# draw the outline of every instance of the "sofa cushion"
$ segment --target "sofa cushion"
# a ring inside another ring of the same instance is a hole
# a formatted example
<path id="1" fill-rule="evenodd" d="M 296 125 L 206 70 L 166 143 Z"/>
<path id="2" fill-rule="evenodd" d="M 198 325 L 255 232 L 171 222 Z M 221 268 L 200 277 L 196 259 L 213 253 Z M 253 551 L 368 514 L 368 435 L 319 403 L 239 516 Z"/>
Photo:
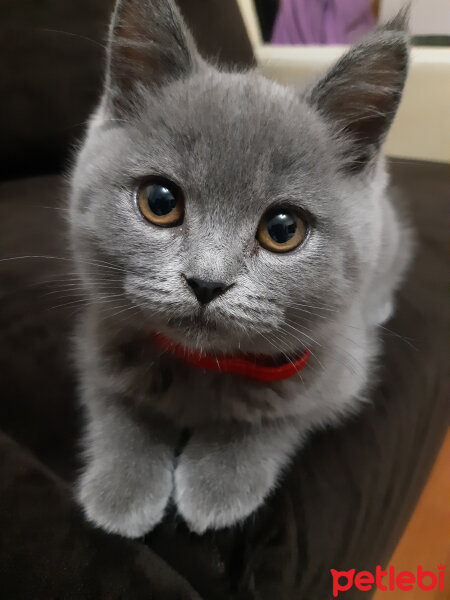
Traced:
<path id="1" fill-rule="evenodd" d="M 416 503 L 448 425 L 447 339 L 448 315 L 445 284 L 448 272 L 446 214 L 448 165 L 392 161 L 393 183 L 408 201 L 417 234 L 417 256 L 399 296 L 396 315 L 383 331 L 384 352 L 370 405 L 338 428 L 316 433 L 294 461 L 280 487 L 261 510 L 242 526 L 200 536 L 192 535 L 173 511 L 147 539 L 132 543 L 91 529 L 82 519 L 71 499 L 70 485 L 77 471 L 77 440 L 82 422 L 76 401 L 76 382 L 71 359 L 71 332 L 81 304 L 78 294 L 56 293 L 61 277 L 73 270 L 68 259 L 65 229 L 64 187 L 59 176 L 0 183 L 0 428 L 4 442 L 0 447 L 0 596 L 12 600 L 46 597 L 83 600 L 90 598 L 141 598 L 141 567 L 150 574 L 149 593 L 155 589 L 155 598 L 191 598 L 188 582 L 206 599 L 310 600 L 330 597 L 330 568 L 371 570 L 388 560 Z M 114 574 L 115 580 L 98 595 L 99 581 Z M 181 595 L 172 594 L 176 572 Z M 156 582 L 155 572 L 169 573 L 174 573 Z M 356 592 L 347 598 L 364 600 L 365 594 Z M 38 258 L 1 259 L 31 255 Z M 136 576 L 135 587 L 127 587 Z M 144 552 L 146 544 L 154 554 Z"/>

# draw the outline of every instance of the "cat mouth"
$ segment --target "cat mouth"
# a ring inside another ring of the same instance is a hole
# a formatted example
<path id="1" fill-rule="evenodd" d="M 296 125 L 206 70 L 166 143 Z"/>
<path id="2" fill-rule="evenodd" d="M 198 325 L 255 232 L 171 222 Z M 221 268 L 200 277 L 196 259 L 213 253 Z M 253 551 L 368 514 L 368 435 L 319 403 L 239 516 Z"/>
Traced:
<path id="1" fill-rule="evenodd" d="M 217 354 L 210 354 L 193 350 L 181 345 L 160 333 L 156 332 L 150 335 L 156 346 L 169 353 L 176 359 L 196 367 L 208 370 L 243 376 L 262 381 L 276 381 L 289 378 L 300 372 L 306 367 L 311 351 L 307 348 L 291 360 L 287 355 L 273 356 L 239 353 L 235 355 Z"/>
<path id="2" fill-rule="evenodd" d="M 184 316 L 173 319 L 169 319 L 168 324 L 171 327 L 175 327 L 178 329 L 184 329 L 188 331 L 193 328 L 203 330 L 210 332 L 216 332 L 219 328 L 217 321 L 209 316 L 205 316 L 205 311 L 201 310 L 193 316 Z"/>

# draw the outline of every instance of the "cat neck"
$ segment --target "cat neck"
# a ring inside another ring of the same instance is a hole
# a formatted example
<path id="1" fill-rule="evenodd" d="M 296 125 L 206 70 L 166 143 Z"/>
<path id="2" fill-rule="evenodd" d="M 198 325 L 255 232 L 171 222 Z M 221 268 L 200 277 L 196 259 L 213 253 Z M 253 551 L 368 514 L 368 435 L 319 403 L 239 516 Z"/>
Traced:
<path id="1" fill-rule="evenodd" d="M 177 343 L 160 333 L 153 333 L 151 337 L 154 343 L 160 348 L 170 353 L 177 359 L 194 366 L 212 371 L 218 371 L 267 382 L 284 380 L 294 376 L 306 367 L 310 354 L 309 348 L 302 351 L 297 358 L 291 360 L 284 356 L 282 361 L 269 357 L 244 354 L 218 356 L 192 350 L 182 345 Z"/>

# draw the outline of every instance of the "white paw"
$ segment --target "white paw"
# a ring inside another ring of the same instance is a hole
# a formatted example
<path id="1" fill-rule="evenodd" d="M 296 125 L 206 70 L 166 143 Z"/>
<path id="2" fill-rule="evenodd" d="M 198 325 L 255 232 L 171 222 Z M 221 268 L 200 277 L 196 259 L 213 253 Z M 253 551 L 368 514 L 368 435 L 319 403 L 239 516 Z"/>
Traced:
<path id="1" fill-rule="evenodd" d="M 100 467 L 94 463 L 90 465 L 82 476 L 79 484 L 77 498 L 83 509 L 87 519 L 108 532 L 119 534 L 131 538 L 136 538 L 145 534 L 155 527 L 162 519 L 171 493 L 172 483 L 172 477 L 170 471 L 161 471 L 156 479 L 146 480 L 140 477 L 135 477 L 133 472 L 124 473 L 120 474 L 117 469 Z"/>
<path id="2" fill-rule="evenodd" d="M 261 465 L 256 469 L 246 473 L 244 468 L 227 471 L 219 457 L 217 465 L 214 458 L 207 457 L 195 462 L 182 459 L 175 472 L 175 500 L 179 514 L 183 517 L 191 531 L 201 534 L 210 529 L 219 529 L 233 525 L 245 519 L 261 506 L 275 483 L 275 474 Z"/>

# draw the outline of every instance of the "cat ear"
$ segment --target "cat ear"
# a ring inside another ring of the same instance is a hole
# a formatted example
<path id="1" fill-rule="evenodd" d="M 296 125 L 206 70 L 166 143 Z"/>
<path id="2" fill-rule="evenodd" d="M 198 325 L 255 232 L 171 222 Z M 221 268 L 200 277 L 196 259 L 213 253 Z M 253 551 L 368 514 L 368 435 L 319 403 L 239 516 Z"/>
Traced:
<path id="1" fill-rule="evenodd" d="M 307 100 L 323 114 L 350 143 L 346 157 L 345 166 L 346 170 L 354 173 L 363 170 L 377 153 L 390 127 L 400 102 L 408 70 L 409 38 L 406 32 L 408 12 L 405 11 L 388 24 L 374 32 L 361 43 L 344 55 L 330 70 L 307 94 Z"/>
<path id="2" fill-rule="evenodd" d="M 155 89 L 171 81 L 182 78 L 195 70 L 201 60 L 192 37 L 185 24 L 177 8 L 172 0 L 118 0 L 114 12 L 110 29 L 106 84 L 106 92 L 112 102 L 113 106 L 121 111 L 133 104 L 137 91 L 142 88 Z"/>

